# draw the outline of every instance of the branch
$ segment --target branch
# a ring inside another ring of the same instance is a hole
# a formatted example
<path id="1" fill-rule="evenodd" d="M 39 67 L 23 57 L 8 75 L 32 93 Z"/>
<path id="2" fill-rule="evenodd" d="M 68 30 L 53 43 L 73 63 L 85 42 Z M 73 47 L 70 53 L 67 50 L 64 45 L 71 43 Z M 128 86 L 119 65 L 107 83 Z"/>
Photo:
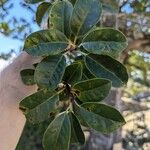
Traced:
<path id="1" fill-rule="evenodd" d="M 121 11 L 124 6 L 130 1 L 127 0 L 123 2 L 119 9 L 119 13 L 123 12 Z"/>
<path id="2" fill-rule="evenodd" d="M 139 50 L 140 48 L 140 51 L 149 52 L 150 52 L 150 40 L 148 39 L 136 39 L 138 40 L 134 40 L 130 41 L 128 46 L 126 50 L 126 51 L 133 50 Z M 144 47 L 145 45 L 149 45 L 149 48 L 145 49 Z"/>
<path id="3" fill-rule="evenodd" d="M 127 111 L 132 110 L 133 112 L 137 112 L 144 111 L 149 109 L 150 108 L 146 106 L 142 104 L 140 104 L 139 102 L 131 101 L 126 102 L 128 101 L 126 101 L 121 102 L 124 103 L 122 105 L 122 109 L 123 111 Z"/>

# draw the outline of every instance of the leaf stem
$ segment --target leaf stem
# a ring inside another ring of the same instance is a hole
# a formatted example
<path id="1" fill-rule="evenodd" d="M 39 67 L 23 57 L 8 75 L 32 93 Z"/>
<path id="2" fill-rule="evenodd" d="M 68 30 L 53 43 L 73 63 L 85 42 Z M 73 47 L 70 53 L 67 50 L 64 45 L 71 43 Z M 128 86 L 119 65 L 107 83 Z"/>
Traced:
<path id="1" fill-rule="evenodd" d="M 67 107 L 67 111 L 69 109 L 72 111 L 75 99 L 74 96 L 74 94 L 72 93 L 70 85 L 69 85 L 66 83 L 65 83 L 67 91 L 69 96 L 70 104 L 68 108 Z"/>
<path id="2" fill-rule="evenodd" d="M 76 45 L 77 40 L 77 36 L 75 36 L 73 44 Z"/>

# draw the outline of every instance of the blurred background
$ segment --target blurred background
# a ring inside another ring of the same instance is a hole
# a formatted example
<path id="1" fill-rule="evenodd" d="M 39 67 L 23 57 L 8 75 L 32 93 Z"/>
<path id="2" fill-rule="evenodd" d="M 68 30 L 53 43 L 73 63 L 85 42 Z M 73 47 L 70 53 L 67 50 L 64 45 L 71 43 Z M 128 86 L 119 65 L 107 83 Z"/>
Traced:
<path id="1" fill-rule="evenodd" d="M 115 133 L 110 135 L 103 135 L 91 130 L 85 132 L 87 139 L 87 144 L 83 147 L 77 145 L 73 145 L 70 149 L 101 150 L 109 150 L 113 149 L 117 150 L 121 149 L 130 150 L 150 150 L 150 0 L 101 0 L 103 4 L 103 13 L 101 21 L 99 22 L 99 26 L 109 27 L 113 27 L 119 29 L 127 36 L 129 44 L 128 48 L 126 49 L 120 57 L 119 60 L 127 66 L 130 78 L 127 86 L 121 89 L 113 90 L 109 96 L 106 101 L 107 102 L 117 107 L 123 114 L 127 122 L 127 123 L 123 128 L 119 130 Z M 0 0 L 0 71 L 2 71 L 8 64 L 12 62 L 15 57 L 21 52 L 23 45 L 25 37 L 31 33 L 40 29 L 40 27 L 36 24 L 35 19 L 35 14 L 37 5 L 28 5 L 22 0 Z M 36 126 L 27 123 L 19 143 L 16 149 L 19 150 L 42 150 L 41 141 L 43 132 L 49 123 L 45 122 L 44 123 Z M 119 146 L 121 143 L 122 147 L 120 149 Z"/>

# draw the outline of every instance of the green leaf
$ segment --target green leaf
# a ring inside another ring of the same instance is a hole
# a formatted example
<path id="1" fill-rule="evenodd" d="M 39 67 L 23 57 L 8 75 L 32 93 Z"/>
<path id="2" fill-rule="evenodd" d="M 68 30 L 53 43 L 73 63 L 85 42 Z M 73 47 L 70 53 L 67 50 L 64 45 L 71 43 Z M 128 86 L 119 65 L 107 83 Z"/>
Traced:
<path id="1" fill-rule="evenodd" d="M 100 78 L 104 78 L 108 79 L 112 81 L 112 85 L 115 87 L 119 87 L 127 83 L 128 79 L 128 74 L 126 68 L 118 61 L 114 59 L 113 58 L 106 55 L 100 55 L 90 54 L 86 56 L 85 61 L 87 67 L 91 72 L 93 74 L 97 77 Z"/>
<path id="2" fill-rule="evenodd" d="M 24 49 L 27 53 L 33 56 L 40 56 L 55 55 L 59 54 L 63 52 L 64 52 L 68 45 L 69 44 L 67 39 L 65 35 L 59 31 L 57 30 L 52 29 L 50 30 L 43 30 L 35 32 L 28 36 L 25 42 Z"/>
<path id="3" fill-rule="evenodd" d="M 57 111 L 59 98 L 58 95 L 54 92 L 47 91 L 41 90 L 37 92 L 27 97 L 20 102 L 20 108 L 24 113 L 26 116 L 27 120 L 34 124 L 42 122 L 46 120 L 52 116 L 50 115 Z"/>
<path id="4" fill-rule="evenodd" d="M 35 70 L 35 80 L 39 87 L 48 88 L 52 90 L 53 89 L 55 89 L 62 79 L 63 76 L 65 71 L 66 65 L 66 60 L 64 56 L 62 55 L 57 55 L 53 56 L 49 56 L 43 59 L 38 65 Z"/>
<path id="5" fill-rule="evenodd" d="M 82 104 L 81 107 L 79 105 L 75 105 L 74 108 L 75 113 L 81 121 L 82 124 L 87 127 L 95 129 L 97 131 L 104 133 L 109 133 L 114 131 L 125 124 L 125 120 L 124 119 L 120 113 L 119 111 L 118 111 L 114 108 L 110 106 L 104 104 L 96 103 L 84 103 L 86 104 Z"/>
<path id="6" fill-rule="evenodd" d="M 69 148 L 70 139 L 71 135 L 71 126 L 68 114 L 66 113 L 68 112 L 64 112 L 64 113 L 59 114 L 52 122 L 47 129 L 44 135 L 43 140 L 43 144 L 44 150 L 68 150 Z"/>
<path id="7" fill-rule="evenodd" d="M 44 2 L 40 4 L 37 9 L 36 14 L 36 20 L 38 25 L 40 26 L 43 18 L 47 11 L 51 9 L 51 3 L 47 2 Z"/>
<path id="8" fill-rule="evenodd" d="M 71 5 L 75 5 L 75 4 L 77 0 L 68 0 L 73 4 Z"/>
<path id="9" fill-rule="evenodd" d="M 53 5 L 50 12 L 49 19 L 49 27 L 55 29 L 56 29 L 64 33 L 65 35 L 70 36 L 71 33 L 70 24 L 69 24 L 73 9 L 73 7 L 71 3 L 68 1 L 65 0 L 61 1 L 56 1 Z"/>
<path id="10" fill-rule="evenodd" d="M 83 72 L 82 70 L 83 74 L 82 72 L 82 80 L 81 78 L 82 82 L 84 80 L 92 79 L 93 78 L 97 78 L 92 74 L 91 73 L 86 66 L 84 60 L 85 57 L 82 55 L 77 57 L 76 57 L 75 61 L 81 63 L 82 65 L 83 70 L 82 68 Z"/>
<path id="11" fill-rule="evenodd" d="M 119 53 L 123 51 L 127 46 L 127 40 L 123 33 L 120 32 L 120 31 L 110 28 L 102 28 L 104 29 L 97 28 L 91 32 L 83 39 L 83 43 L 81 44 L 88 52 L 96 54 L 104 54 L 113 56 L 117 56 L 118 54 Z"/>
<path id="12" fill-rule="evenodd" d="M 34 77 L 34 71 L 36 70 L 30 69 L 24 69 L 26 70 L 22 70 L 20 73 L 22 80 L 25 85 L 34 85 L 35 84 Z"/>
<path id="13" fill-rule="evenodd" d="M 84 68 L 83 66 L 84 70 L 83 68 L 83 74 L 82 78 L 83 82 L 85 80 L 96 78 L 93 74 L 90 73 L 90 72 L 84 64 Z"/>
<path id="14" fill-rule="evenodd" d="M 94 78 L 97 78 L 92 74 L 91 73 L 88 69 L 85 64 L 85 62 L 82 62 L 83 69 L 82 80 L 86 80 Z"/>
<path id="15" fill-rule="evenodd" d="M 25 98 L 21 101 L 19 106 L 22 111 L 26 114 L 28 113 L 28 110 L 32 109 L 38 105 L 42 103 L 47 99 L 53 95 L 54 93 L 55 95 L 55 92 L 51 92 L 47 90 L 41 89 L 43 90 L 40 90 L 35 93 L 34 93 L 31 95 Z"/>
<path id="16" fill-rule="evenodd" d="M 93 79 L 92 79 L 84 81 L 78 83 L 73 86 L 74 90 L 78 92 L 77 95 L 78 99 L 82 101 L 83 102 L 95 102 L 100 101 L 107 97 L 107 95 L 108 95 L 111 88 L 111 82 L 108 80 L 95 78 Z"/>
<path id="17" fill-rule="evenodd" d="M 80 124 L 76 116 L 71 112 L 72 113 L 69 113 L 70 120 L 71 124 L 71 141 L 69 142 L 74 143 L 81 143 L 79 144 L 84 145 L 85 141 L 85 137 Z"/>
<path id="18" fill-rule="evenodd" d="M 63 79 L 63 81 L 67 82 L 69 84 L 73 85 L 77 82 L 81 80 L 82 76 L 82 64 L 80 63 L 74 63 L 70 65 L 66 68 L 65 73 Z"/>
<path id="19" fill-rule="evenodd" d="M 26 3 L 33 4 L 38 3 L 43 1 L 45 0 L 25 0 Z"/>
<path id="20" fill-rule="evenodd" d="M 74 34 L 77 36 L 83 35 L 87 33 L 94 25 L 96 25 L 100 18 L 102 11 L 102 6 L 99 0 L 77 0 L 75 4 L 74 9 L 72 14 L 71 23 L 71 28 Z"/>

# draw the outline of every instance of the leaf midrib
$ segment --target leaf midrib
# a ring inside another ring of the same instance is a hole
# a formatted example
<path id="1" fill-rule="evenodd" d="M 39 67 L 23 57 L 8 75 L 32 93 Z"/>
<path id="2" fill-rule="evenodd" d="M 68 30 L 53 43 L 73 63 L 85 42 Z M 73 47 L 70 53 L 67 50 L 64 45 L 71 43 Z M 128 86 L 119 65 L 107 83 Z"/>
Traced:
<path id="1" fill-rule="evenodd" d="M 102 86 L 108 85 L 109 83 L 110 82 L 102 84 L 100 86 L 86 90 L 80 91 L 82 92 L 86 92 L 98 89 L 99 88 Z M 78 90 L 79 90 L 79 89 L 78 88 Z"/>
<path id="2" fill-rule="evenodd" d="M 82 109 L 87 112 L 93 114 L 91 115 L 95 115 L 99 117 L 99 116 L 105 119 L 107 119 L 113 122 L 113 123 L 117 122 L 115 123 L 123 124 L 123 122 L 116 121 L 109 118 L 106 118 L 98 114 L 91 111 L 92 112 L 87 111 L 84 107 L 79 109 Z M 108 132 L 115 129 L 115 127 L 112 127 L 108 129 L 103 129 L 104 132 Z M 86 123 L 88 126 L 92 128 L 91 125 L 88 125 L 90 124 L 86 121 L 87 120 L 83 118 L 85 117 L 81 114 L 81 115 L 83 119 Z M 118 127 L 118 124 L 117 125 Z"/>
<path id="3" fill-rule="evenodd" d="M 73 72 L 68 80 L 69 83 L 70 80 L 77 71 L 78 73 L 78 68 L 80 68 L 81 66 L 79 63 L 78 66 L 76 69 L 76 70 L 73 71 Z M 74 65 L 76 65 L 75 63 Z"/>
<path id="4" fill-rule="evenodd" d="M 47 99 L 42 103 L 33 108 L 29 109 L 29 110 L 28 114 L 30 111 L 33 111 L 40 106 L 44 105 L 45 103 L 50 102 L 50 100 L 51 102 L 58 101 L 58 97 L 57 96 L 54 100 L 55 101 L 51 101 L 52 100 L 52 98 L 53 98 L 58 95 L 57 93 L 53 95 Z M 56 99 L 57 99 L 57 100 L 56 101 Z"/>
<path id="5" fill-rule="evenodd" d="M 80 26 L 80 28 L 79 28 L 76 36 L 78 36 L 83 25 L 85 20 L 86 20 L 87 16 L 88 15 L 90 11 L 87 11 L 82 23 Z M 90 5 L 90 9 L 91 11 L 91 7 Z"/>
<path id="6" fill-rule="evenodd" d="M 42 45 L 51 44 L 67 44 L 68 45 L 70 43 L 66 42 L 54 41 L 56 42 L 44 42 L 43 44 L 43 42 L 29 47 L 26 47 L 26 49 L 34 48 L 39 47 L 37 46 L 44 44 Z"/>
<path id="7" fill-rule="evenodd" d="M 117 77 L 119 81 L 123 84 L 123 83 L 118 76 L 114 73 L 110 71 L 105 67 L 103 66 L 92 58 L 93 57 L 86 56 L 90 59 L 91 59 L 97 64 L 106 70 L 111 74 L 112 74 L 116 77 Z M 88 67 L 87 64 L 86 66 Z M 86 64 L 86 63 L 85 62 L 85 64 Z"/>
<path id="8" fill-rule="evenodd" d="M 100 43 L 98 44 L 102 43 L 106 44 L 105 43 L 107 44 L 108 43 L 114 44 L 112 43 L 119 44 L 117 43 L 121 44 L 125 44 L 127 42 L 121 42 L 117 41 L 119 42 L 115 41 L 86 41 L 81 44 L 84 46 L 84 44 L 93 43 L 95 44 Z"/>
<path id="9" fill-rule="evenodd" d="M 64 114 L 64 116 L 62 120 L 60 128 L 56 137 L 57 140 L 55 140 L 55 144 L 53 145 L 57 145 L 57 144 L 59 137 L 62 127 L 63 124 L 66 116 L 66 114 Z"/>
<path id="10" fill-rule="evenodd" d="M 53 72 L 52 73 L 49 79 L 50 79 L 49 82 L 51 80 L 54 75 L 56 71 L 56 69 L 61 61 L 62 61 L 63 57 L 64 56 L 61 56 L 58 61 L 55 67 Z"/>

